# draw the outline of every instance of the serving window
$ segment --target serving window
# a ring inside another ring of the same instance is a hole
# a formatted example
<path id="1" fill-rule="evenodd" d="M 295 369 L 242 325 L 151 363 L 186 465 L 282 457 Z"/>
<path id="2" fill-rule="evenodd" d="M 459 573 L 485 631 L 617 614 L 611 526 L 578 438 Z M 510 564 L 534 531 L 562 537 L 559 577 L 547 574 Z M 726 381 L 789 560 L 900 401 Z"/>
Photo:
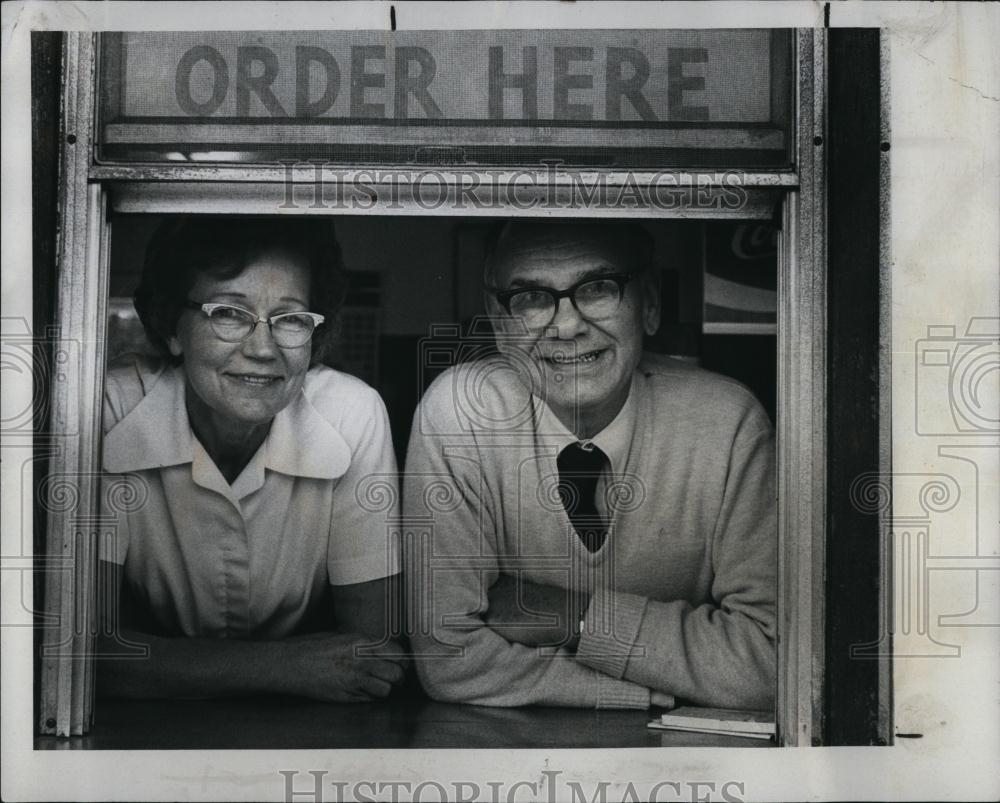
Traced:
<path id="1" fill-rule="evenodd" d="M 502 220 L 490 219 L 344 216 L 336 219 L 334 227 L 348 274 L 348 288 L 334 351 L 323 360 L 332 367 L 358 377 L 376 389 L 387 404 L 398 463 L 403 466 L 407 439 L 418 399 L 444 367 L 428 362 L 427 352 L 452 340 L 456 344 L 491 341 L 492 332 L 481 290 L 482 270 L 489 234 Z M 702 221 L 656 220 L 643 223 L 654 239 L 654 267 L 661 283 L 661 324 L 657 334 L 646 339 L 645 350 L 681 359 L 736 379 L 751 389 L 774 422 L 776 409 L 777 227 L 769 221 Z M 144 333 L 132 302 L 150 237 L 163 215 L 119 215 L 112 218 L 107 345 L 107 361 L 111 365 L 130 353 L 156 356 Z"/>
<path id="2" fill-rule="evenodd" d="M 95 473 L 100 459 L 99 407 L 104 367 L 120 353 L 144 347 L 130 299 L 149 235 L 163 215 L 332 215 L 350 278 L 341 341 L 328 362 L 373 384 L 387 402 L 397 456 L 402 460 L 414 406 L 434 373 L 421 363 L 420 350 L 436 337 L 471 337 L 483 310 L 480 282 L 487 232 L 496 221 L 514 216 L 611 218 L 638 221 L 653 236 L 664 322 L 646 348 L 701 364 L 749 385 L 777 427 L 779 508 L 779 648 L 777 722 L 782 744 L 809 744 L 818 731 L 822 705 L 824 484 L 825 250 L 823 139 L 824 39 L 818 31 L 535 31 L 117 33 L 67 36 L 65 130 L 73 134 L 63 147 L 63 271 L 59 300 L 65 333 L 99 344 L 69 376 L 73 394 L 53 395 L 54 414 L 79 421 L 87 435 L 57 469 Z M 93 719 L 92 627 L 75 627 L 68 623 L 48 636 L 43 660 L 40 731 L 64 735 L 86 733 Z M 45 589 L 50 610 L 93 612 L 92 551 L 75 572 Z M 62 550 L 85 520 L 83 537 L 98 534 L 95 485 L 81 494 L 84 516 L 50 512 L 49 551 Z"/>

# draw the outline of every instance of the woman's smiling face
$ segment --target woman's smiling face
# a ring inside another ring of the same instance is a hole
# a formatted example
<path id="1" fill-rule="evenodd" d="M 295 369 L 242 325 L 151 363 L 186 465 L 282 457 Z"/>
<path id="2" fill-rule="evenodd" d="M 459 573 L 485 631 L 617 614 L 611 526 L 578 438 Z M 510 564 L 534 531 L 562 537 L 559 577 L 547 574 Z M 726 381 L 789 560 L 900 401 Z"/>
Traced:
<path id="1" fill-rule="evenodd" d="M 294 399 L 302 387 L 311 358 L 311 343 L 289 349 L 276 346 L 267 323 L 260 323 L 243 342 L 227 343 L 215 334 L 207 316 L 202 311 L 193 309 L 183 312 L 168 345 L 172 354 L 182 356 L 188 389 L 209 420 L 199 422 L 221 433 L 236 427 L 254 427 L 267 424 Z M 265 318 L 282 313 L 309 310 L 310 274 L 303 257 L 281 250 L 264 251 L 252 260 L 242 272 L 232 278 L 218 278 L 206 273 L 201 274 L 187 296 L 196 303 L 225 303 L 241 307 Z"/>

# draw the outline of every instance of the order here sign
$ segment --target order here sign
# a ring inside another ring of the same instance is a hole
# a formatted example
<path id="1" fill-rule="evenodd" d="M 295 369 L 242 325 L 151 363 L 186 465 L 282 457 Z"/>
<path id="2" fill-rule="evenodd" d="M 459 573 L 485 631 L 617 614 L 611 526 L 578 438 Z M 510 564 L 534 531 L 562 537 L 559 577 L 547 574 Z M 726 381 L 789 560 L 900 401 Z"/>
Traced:
<path id="1" fill-rule="evenodd" d="M 504 31 L 138 32 L 105 35 L 102 51 L 102 106 L 105 142 L 176 141 L 187 134 L 204 139 L 208 132 L 176 127 L 204 123 L 288 125 L 307 122 L 316 139 L 315 125 L 387 128 L 424 127 L 461 127 L 469 139 L 468 129 L 484 128 L 469 141 L 500 144 L 527 143 L 523 129 L 558 127 L 658 130 L 729 127 L 786 129 L 788 85 L 787 39 L 779 31 L 753 30 Z M 762 139 L 754 144 L 766 148 L 776 144 Z"/>

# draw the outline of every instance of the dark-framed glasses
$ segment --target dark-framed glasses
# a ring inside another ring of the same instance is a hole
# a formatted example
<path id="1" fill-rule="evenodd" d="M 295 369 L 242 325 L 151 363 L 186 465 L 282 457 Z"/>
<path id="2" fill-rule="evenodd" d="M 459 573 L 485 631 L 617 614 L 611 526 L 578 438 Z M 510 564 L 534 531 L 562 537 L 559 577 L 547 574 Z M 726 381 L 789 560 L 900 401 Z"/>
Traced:
<path id="1" fill-rule="evenodd" d="M 249 338 L 259 323 L 267 323 L 276 346 L 289 349 L 301 347 L 310 341 L 316 327 L 323 323 L 325 319 L 324 315 L 308 312 L 290 312 L 267 317 L 263 317 L 241 307 L 222 303 L 200 303 L 187 299 L 185 303 L 188 308 L 202 311 L 207 317 L 215 335 L 225 342 L 234 343 L 241 342 Z"/>
<path id="2" fill-rule="evenodd" d="M 568 298 L 581 316 L 590 320 L 600 320 L 611 316 L 616 313 L 621 303 L 627 283 L 636 277 L 637 273 L 610 273 L 584 279 L 561 291 L 543 286 L 527 286 L 510 289 L 489 288 L 503 308 L 512 316 L 521 317 L 529 328 L 547 327 L 555 317 L 561 298 Z"/>

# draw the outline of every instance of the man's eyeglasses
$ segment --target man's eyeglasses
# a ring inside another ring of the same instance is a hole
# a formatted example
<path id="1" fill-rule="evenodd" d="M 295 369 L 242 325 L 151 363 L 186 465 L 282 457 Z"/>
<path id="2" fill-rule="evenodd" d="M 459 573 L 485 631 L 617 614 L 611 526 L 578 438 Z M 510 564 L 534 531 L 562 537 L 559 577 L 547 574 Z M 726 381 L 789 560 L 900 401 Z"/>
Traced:
<path id="1" fill-rule="evenodd" d="M 308 312 L 296 312 L 284 313 L 265 318 L 238 306 L 220 303 L 200 303 L 187 299 L 185 304 L 188 308 L 202 311 L 208 318 L 213 331 L 221 340 L 231 343 L 239 343 L 249 338 L 259 323 L 266 323 L 277 346 L 288 349 L 301 347 L 310 341 L 316 327 L 323 323 L 325 319 L 324 315 Z"/>
<path id="2" fill-rule="evenodd" d="M 529 286 L 503 290 L 496 288 L 489 288 L 503 308 L 512 316 L 521 317 L 528 328 L 541 328 L 549 325 L 555 317 L 561 299 L 568 297 L 576 310 L 581 316 L 590 320 L 600 320 L 612 316 L 618 309 L 623 298 L 626 284 L 635 277 L 637 273 L 611 273 L 585 279 L 561 291 L 543 286 Z"/>

